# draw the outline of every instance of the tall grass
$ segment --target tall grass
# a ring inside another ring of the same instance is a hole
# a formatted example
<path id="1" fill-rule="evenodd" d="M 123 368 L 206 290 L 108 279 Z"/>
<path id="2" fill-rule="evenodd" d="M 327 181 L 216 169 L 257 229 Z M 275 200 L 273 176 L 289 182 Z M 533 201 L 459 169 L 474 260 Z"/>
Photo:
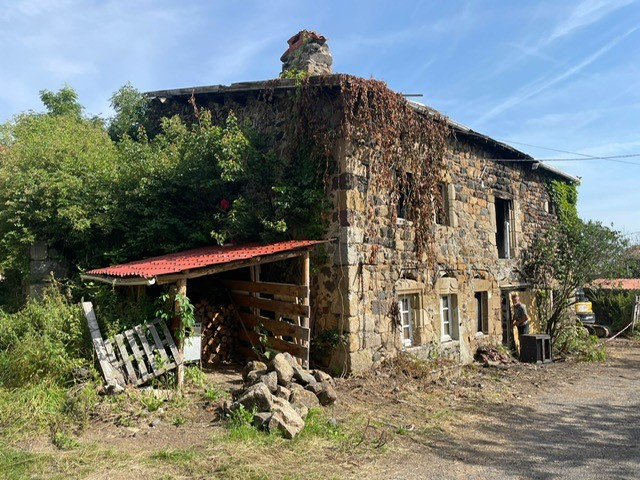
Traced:
<path id="1" fill-rule="evenodd" d="M 69 422 L 80 423 L 85 422 L 93 405 L 96 401 L 95 385 L 90 384 L 86 386 L 74 385 L 74 373 L 78 367 L 86 367 L 91 371 L 91 352 L 85 320 L 80 307 L 71 301 L 70 297 L 56 285 L 45 291 L 41 299 L 29 301 L 22 309 L 15 313 L 7 313 L 0 310 L 0 428 L 6 437 L 12 434 L 26 434 L 48 428 L 53 428 Z"/>

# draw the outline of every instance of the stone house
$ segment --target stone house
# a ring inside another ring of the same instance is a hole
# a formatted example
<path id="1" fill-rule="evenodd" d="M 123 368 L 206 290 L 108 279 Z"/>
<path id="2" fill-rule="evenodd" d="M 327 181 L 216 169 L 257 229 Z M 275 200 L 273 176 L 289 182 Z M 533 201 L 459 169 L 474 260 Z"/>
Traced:
<path id="1" fill-rule="evenodd" d="M 577 184 L 578 180 L 507 145 L 475 132 L 418 103 L 406 101 L 416 116 L 441 118 L 450 131 L 438 180 L 439 212 L 433 218 L 431 230 L 435 247 L 428 262 L 416 249 L 416 229 L 411 217 L 401 208 L 402 198 L 390 206 L 384 189 L 371 193 L 369 159 L 375 154 L 345 136 L 338 138 L 331 153 L 335 167 L 328 173 L 327 194 L 332 210 L 325 238 L 335 240 L 327 246 L 324 260 L 313 271 L 311 300 L 312 358 L 314 348 L 323 362 L 337 369 L 364 370 L 383 358 L 403 350 L 424 356 L 444 356 L 458 363 L 469 363 L 479 345 L 511 342 L 510 293 L 517 291 L 534 315 L 535 309 L 521 265 L 534 238 L 558 218 L 544 182 L 554 179 Z M 189 119 L 193 112 L 190 100 L 210 110 L 215 120 L 222 122 L 230 111 L 256 131 L 272 133 L 274 151 L 283 152 L 288 141 L 284 125 L 291 120 L 291 105 L 299 86 L 298 79 L 286 79 L 148 92 L 154 117 L 178 114 Z M 307 72 L 321 91 L 328 121 L 344 107 L 337 95 L 339 76 L 330 74 L 331 60 L 324 37 L 303 31 L 289 41 L 290 46 L 282 59 L 286 72 Z M 369 228 L 374 212 L 376 229 Z"/>

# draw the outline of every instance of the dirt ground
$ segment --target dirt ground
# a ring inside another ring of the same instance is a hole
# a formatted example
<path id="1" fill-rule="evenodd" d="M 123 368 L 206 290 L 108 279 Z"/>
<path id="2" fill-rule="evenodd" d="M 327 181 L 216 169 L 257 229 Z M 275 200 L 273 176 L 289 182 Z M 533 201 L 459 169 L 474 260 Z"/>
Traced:
<path id="1" fill-rule="evenodd" d="M 560 361 L 544 366 L 516 363 L 504 368 L 469 366 L 461 374 L 434 382 L 424 380 L 411 365 L 395 364 L 356 378 L 337 379 L 338 403 L 325 409 L 306 434 L 292 442 L 269 435 L 229 431 L 216 409 L 223 397 L 212 402 L 192 393 L 185 405 L 127 416 L 126 423 L 114 407 L 104 406 L 91 424 L 79 436 L 80 450 L 59 452 L 46 438 L 35 438 L 20 447 L 28 451 L 46 454 L 48 460 L 26 478 L 156 479 L 201 478 L 240 478 L 265 479 L 288 478 L 447 479 L 632 479 L 640 476 L 640 341 L 618 340 L 608 346 L 609 359 L 601 364 Z M 207 381 L 222 392 L 238 387 L 240 382 L 236 369 L 208 374 Z"/>

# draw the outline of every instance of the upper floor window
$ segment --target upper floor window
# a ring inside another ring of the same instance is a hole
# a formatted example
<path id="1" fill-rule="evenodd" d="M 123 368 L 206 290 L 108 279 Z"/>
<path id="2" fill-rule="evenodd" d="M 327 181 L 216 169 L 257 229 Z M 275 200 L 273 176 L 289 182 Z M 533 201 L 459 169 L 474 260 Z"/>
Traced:
<path id="1" fill-rule="evenodd" d="M 406 174 L 406 181 L 402 180 L 400 172 L 396 172 L 396 180 L 398 184 L 399 191 L 398 200 L 396 211 L 396 217 L 399 219 L 410 220 L 410 204 L 411 190 L 413 182 L 413 176 L 409 173 Z"/>
<path id="2" fill-rule="evenodd" d="M 441 182 L 437 185 L 436 214 L 436 223 L 442 225 L 449 226 L 451 225 L 451 221 L 450 202 L 448 192 L 448 184 Z"/>
<path id="3" fill-rule="evenodd" d="M 514 223 L 513 204 L 512 200 L 495 197 L 496 240 L 498 252 L 498 257 L 506 259 L 513 258 L 515 244 Z"/>

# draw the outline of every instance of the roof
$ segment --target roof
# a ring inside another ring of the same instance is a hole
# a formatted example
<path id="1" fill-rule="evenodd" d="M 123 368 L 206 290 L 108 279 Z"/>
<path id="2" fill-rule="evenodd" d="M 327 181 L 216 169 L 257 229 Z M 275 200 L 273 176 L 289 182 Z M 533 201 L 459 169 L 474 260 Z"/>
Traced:
<path id="1" fill-rule="evenodd" d="M 90 270 L 82 277 L 87 280 L 93 280 L 104 281 L 108 283 L 123 283 L 116 279 L 127 279 L 148 280 L 140 283 L 153 284 L 160 277 L 178 273 L 186 278 L 199 276 L 216 272 L 208 267 L 221 266 L 217 271 L 221 271 L 239 268 L 248 262 L 252 264 L 258 263 L 262 260 L 269 260 L 280 259 L 278 254 L 290 253 L 309 248 L 325 241 L 309 240 L 298 241 L 286 241 L 264 245 L 260 244 L 231 245 L 223 246 L 208 246 L 107 267 Z M 126 282 L 131 285 L 136 282 Z"/>
<path id="2" fill-rule="evenodd" d="M 620 278 L 618 279 L 597 279 L 592 282 L 588 287 L 592 289 L 615 290 L 640 290 L 640 278 Z"/>
<path id="3" fill-rule="evenodd" d="M 230 85 L 215 85 L 152 91 L 145 93 L 151 99 L 158 99 L 162 102 L 171 97 L 190 97 L 194 95 L 237 93 L 259 91 L 266 89 L 277 90 L 294 90 L 297 86 L 295 79 L 273 79 L 259 81 L 234 83 Z M 520 161 L 531 162 L 539 167 L 572 183 L 580 183 L 579 178 L 566 173 L 558 168 L 535 159 L 529 155 L 507 144 L 475 131 L 455 121 L 432 108 L 417 102 L 408 100 L 408 104 L 417 111 L 426 115 L 437 116 L 444 119 L 451 128 L 460 132 L 476 137 L 504 150 L 513 156 L 514 161 Z M 339 74 L 333 75 L 335 82 L 324 79 L 326 85 L 339 85 Z"/>

